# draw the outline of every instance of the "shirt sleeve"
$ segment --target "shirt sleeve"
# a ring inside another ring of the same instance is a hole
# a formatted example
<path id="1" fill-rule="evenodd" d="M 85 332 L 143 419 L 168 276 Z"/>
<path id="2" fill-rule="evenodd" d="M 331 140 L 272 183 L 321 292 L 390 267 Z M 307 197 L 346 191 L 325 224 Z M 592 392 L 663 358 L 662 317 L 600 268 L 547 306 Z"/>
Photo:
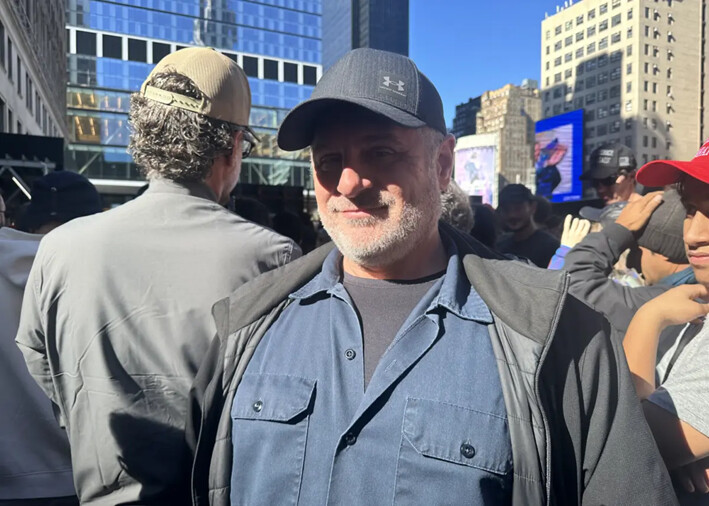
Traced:
<path id="1" fill-rule="evenodd" d="M 709 369 L 707 365 L 709 361 L 709 332 L 706 328 L 687 345 L 675 363 L 669 375 L 659 388 L 648 397 L 649 401 L 671 413 L 704 435 L 709 437 Z"/>
<path id="2" fill-rule="evenodd" d="M 29 275 L 24 294 L 21 313 L 16 342 L 23 355 L 29 371 L 36 382 L 55 405 L 59 405 L 55 392 L 47 353 L 46 330 L 45 324 L 46 320 L 41 301 L 42 277 L 42 244 L 36 257 Z"/>

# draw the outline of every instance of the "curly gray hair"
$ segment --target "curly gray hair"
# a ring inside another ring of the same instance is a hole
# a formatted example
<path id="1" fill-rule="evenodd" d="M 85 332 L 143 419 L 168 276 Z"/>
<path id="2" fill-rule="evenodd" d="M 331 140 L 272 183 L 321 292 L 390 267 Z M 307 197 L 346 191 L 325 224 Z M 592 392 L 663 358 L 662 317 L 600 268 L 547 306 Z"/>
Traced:
<path id="1" fill-rule="evenodd" d="M 128 148 L 136 163 L 143 171 L 147 179 L 160 177 L 183 183 L 204 181 L 208 177 L 214 161 L 219 157 L 231 154 L 234 146 L 234 135 L 237 129 L 235 125 L 181 109 L 172 107 L 147 99 L 138 93 L 131 95 L 130 114 L 131 134 Z M 167 91 L 171 91 L 201 100 L 204 96 L 191 79 L 175 72 L 156 73 L 148 84 Z"/>

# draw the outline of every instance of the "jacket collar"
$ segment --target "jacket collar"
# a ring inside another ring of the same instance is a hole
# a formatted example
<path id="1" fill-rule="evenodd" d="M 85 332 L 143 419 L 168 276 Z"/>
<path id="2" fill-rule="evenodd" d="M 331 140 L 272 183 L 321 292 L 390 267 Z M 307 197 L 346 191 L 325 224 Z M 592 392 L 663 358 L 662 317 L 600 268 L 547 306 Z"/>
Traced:
<path id="1" fill-rule="evenodd" d="M 441 221 L 438 228 L 451 238 L 462 258 L 463 267 L 469 281 L 493 314 L 502 319 L 504 323 L 518 333 L 540 344 L 545 344 L 553 331 L 559 309 L 566 295 L 566 273 L 562 271 L 552 271 L 538 268 L 519 261 L 514 261 L 489 249 L 470 236 L 462 233 Z M 242 286 L 228 298 L 221 300 L 212 307 L 219 337 L 225 340 L 228 335 L 253 322 L 270 311 L 289 297 L 291 293 L 303 286 L 322 270 L 325 259 L 334 248 L 333 243 L 329 243 L 283 267 L 263 274 Z M 258 304 L 254 300 L 254 294 L 258 294 Z"/>
<path id="2" fill-rule="evenodd" d="M 164 194 L 187 195 L 206 199 L 217 203 L 217 198 L 212 189 L 202 182 L 180 183 L 164 178 L 154 178 L 149 183 L 149 187 L 145 193 L 150 194 L 156 194 L 160 193 Z"/>
<path id="3" fill-rule="evenodd" d="M 447 232 L 443 230 L 441 234 L 445 249 L 449 257 L 447 267 L 438 293 L 433 299 L 426 312 L 434 311 L 437 307 L 441 307 L 463 319 L 474 320 L 484 323 L 492 323 L 492 316 L 487 306 L 477 292 L 471 287 L 461 263 L 458 248 Z M 309 299 L 319 295 L 332 292 L 342 279 L 342 254 L 337 250 L 333 248 L 325 259 L 321 272 L 301 288 L 292 293 L 290 297 L 294 299 Z"/>

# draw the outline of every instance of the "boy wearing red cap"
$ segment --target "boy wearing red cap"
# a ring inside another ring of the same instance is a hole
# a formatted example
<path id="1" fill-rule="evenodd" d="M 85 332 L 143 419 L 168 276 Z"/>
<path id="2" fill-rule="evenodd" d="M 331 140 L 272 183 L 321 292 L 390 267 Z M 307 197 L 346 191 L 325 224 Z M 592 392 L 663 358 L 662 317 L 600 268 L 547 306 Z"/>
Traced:
<path id="1" fill-rule="evenodd" d="M 666 186 L 676 183 L 687 213 L 684 221 L 683 236 L 686 253 L 695 274 L 698 284 L 677 287 L 650 301 L 637 312 L 628 329 L 624 343 L 624 347 L 638 395 L 642 401 L 645 414 L 669 470 L 684 470 L 677 474 L 686 490 L 709 493 L 709 480 L 706 469 L 709 456 L 709 367 L 709 326 L 704 320 L 709 310 L 709 214 L 709 142 L 706 142 L 692 161 L 653 161 L 642 167 L 637 174 L 637 180 L 647 186 Z M 664 329 L 674 325 L 682 325 L 674 344 L 656 365 L 659 335 Z M 682 497 L 682 504 L 692 504 L 699 498 L 695 495 Z"/>

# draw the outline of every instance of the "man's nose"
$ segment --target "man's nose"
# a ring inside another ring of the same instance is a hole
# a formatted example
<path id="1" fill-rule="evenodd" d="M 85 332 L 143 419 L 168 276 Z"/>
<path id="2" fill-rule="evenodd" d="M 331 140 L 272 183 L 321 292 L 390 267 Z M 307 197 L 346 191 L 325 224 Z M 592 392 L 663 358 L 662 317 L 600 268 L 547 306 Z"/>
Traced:
<path id="1" fill-rule="evenodd" d="M 358 170 L 350 166 L 345 166 L 342 170 L 337 188 L 338 193 L 349 198 L 355 197 L 360 193 L 365 190 L 372 187 L 372 183 L 370 179 L 361 174 Z"/>
<path id="2" fill-rule="evenodd" d="M 693 216 L 686 218 L 690 222 L 685 224 L 684 241 L 690 247 L 697 247 L 709 245 L 709 216 L 706 215 L 700 212 L 696 212 Z"/>

